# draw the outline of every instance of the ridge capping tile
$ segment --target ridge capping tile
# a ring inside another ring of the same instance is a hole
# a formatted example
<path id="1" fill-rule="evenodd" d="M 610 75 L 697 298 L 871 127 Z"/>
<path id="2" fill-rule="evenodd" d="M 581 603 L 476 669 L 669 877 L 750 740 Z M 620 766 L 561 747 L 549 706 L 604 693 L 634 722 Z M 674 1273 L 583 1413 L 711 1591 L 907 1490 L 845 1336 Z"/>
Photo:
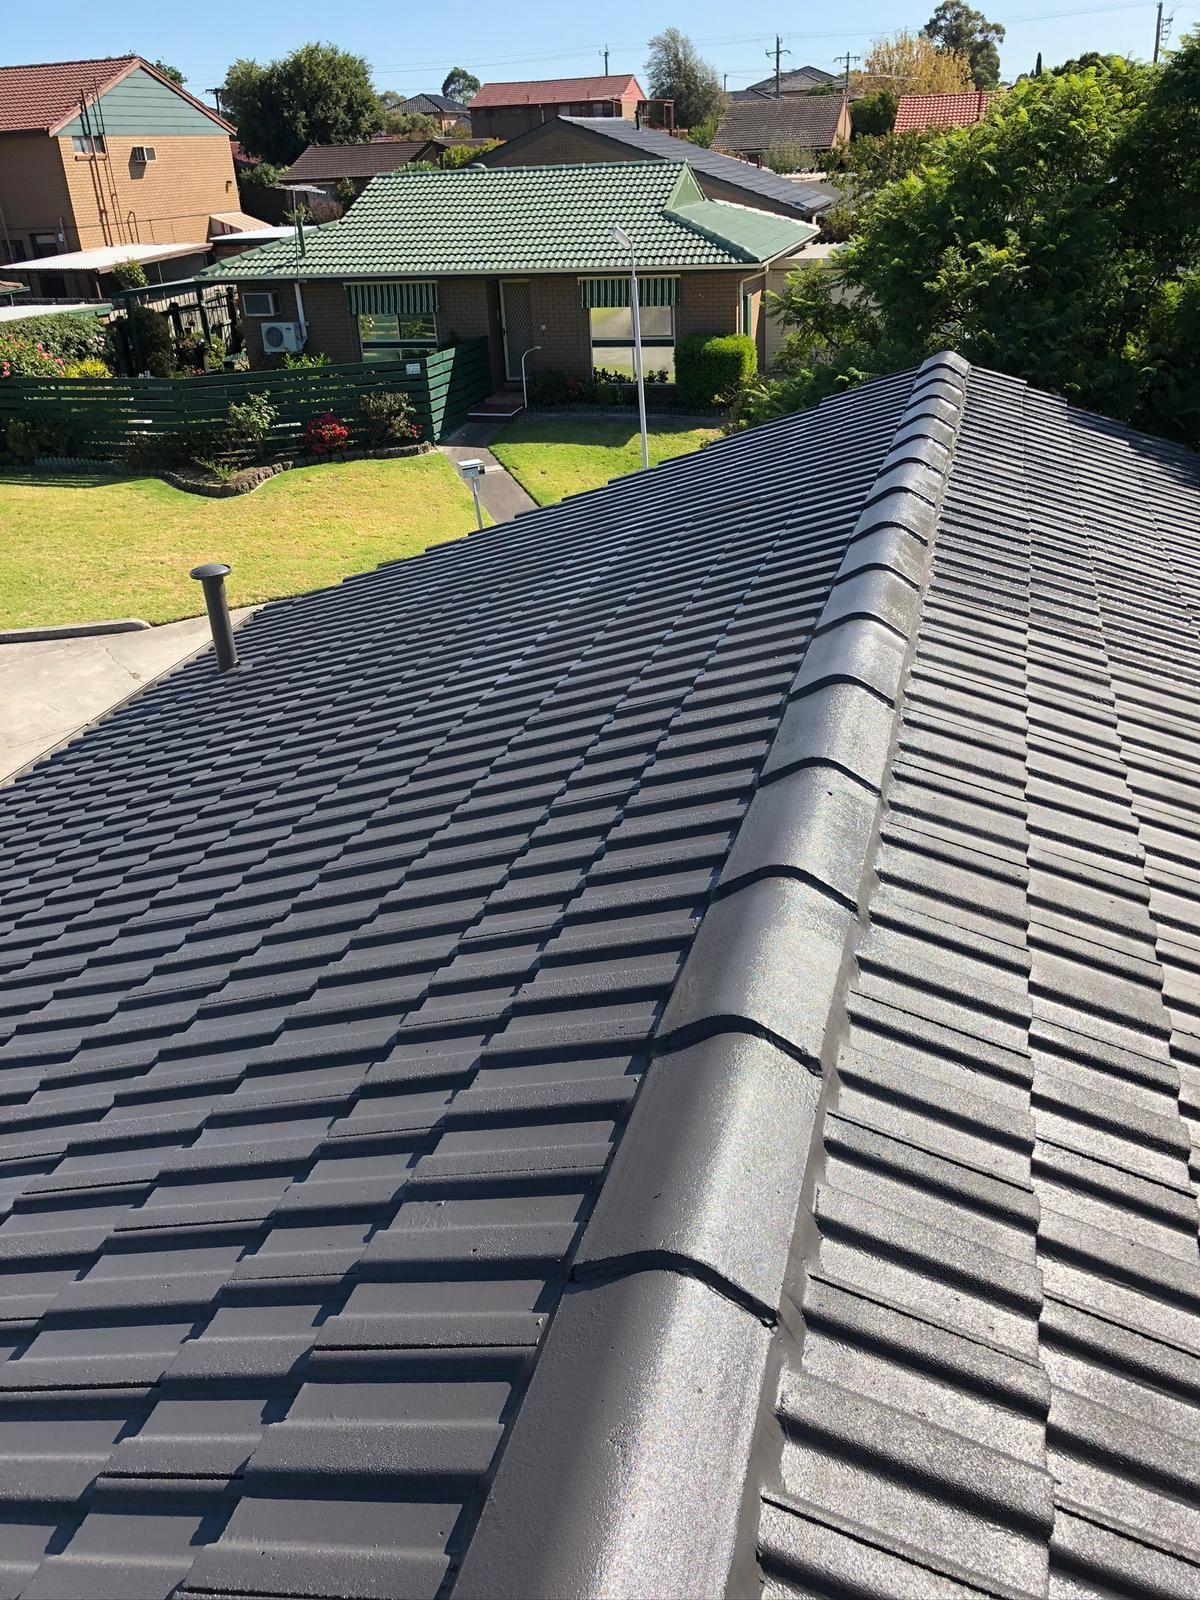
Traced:
<path id="1" fill-rule="evenodd" d="M 917 420 L 926 412 L 954 430 L 961 417 L 967 364 L 955 357 L 933 357 L 920 369 L 900 425 L 906 436 L 886 454 L 828 598 L 817 675 L 806 689 L 800 673 L 727 864 L 726 893 L 710 904 L 656 1030 L 657 1047 L 580 1246 L 574 1275 L 554 1319 L 453 1590 L 456 1599 L 594 1594 L 624 1600 L 659 1592 L 664 1571 L 680 1595 L 723 1595 L 745 1534 L 744 1485 L 762 1410 L 778 1297 L 800 1207 L 826 1037 L 847 969 L 873 848 L 908 644 L 892 646 L 880 621 L 859 611 L 834 621 L 864 566 L 854 541 L 891 523 L 929 545 L 953 453 L 939 436 L 940 471 L 912 460 Z M 820 826 L 838 846 L 837 869 L 822 876 L 804 835 Z M 871 566 L 909 597 L 908 627 L 920 594 L 909 571 Z M 787 816 L 789 804 L 811 806 L 812 824 Z M 779 1139 L 788 1139 L 790 1160 L 779 1160 Z"/>

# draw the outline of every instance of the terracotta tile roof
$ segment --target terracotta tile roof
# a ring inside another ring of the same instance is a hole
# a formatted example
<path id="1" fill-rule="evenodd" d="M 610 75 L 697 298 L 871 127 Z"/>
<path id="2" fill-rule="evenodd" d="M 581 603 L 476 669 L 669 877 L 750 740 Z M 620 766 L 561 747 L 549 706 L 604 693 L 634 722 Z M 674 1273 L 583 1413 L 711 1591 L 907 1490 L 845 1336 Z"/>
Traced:
<path id="1" fill-rule="evenodd" d="M 894 132 L 899 133 L 947 127 L 966 127 L 983 120 L 994 97 L 994 92 L 980 90 L 967 93 L 907 96 L 900 97 L 894 125 Z"/>
<path id="2" fill-rule="evenodd" d="M 82 94 L 93 99 L 98 88 L 103 89 L 130 70 L 139 60 L 134 56 L 117 57 L 33 65 L 0 67 L 0 132 L 48 130 L 74 112 Z"/>
<path id="3" fill-rule="evenodd" d="M 590 100 L 637 98 L 647 98 L 634 75 L 612 75 L 604 76 L 484 84 L 471 102 L 471 110 L 532 104 L 556 104 Z"/>

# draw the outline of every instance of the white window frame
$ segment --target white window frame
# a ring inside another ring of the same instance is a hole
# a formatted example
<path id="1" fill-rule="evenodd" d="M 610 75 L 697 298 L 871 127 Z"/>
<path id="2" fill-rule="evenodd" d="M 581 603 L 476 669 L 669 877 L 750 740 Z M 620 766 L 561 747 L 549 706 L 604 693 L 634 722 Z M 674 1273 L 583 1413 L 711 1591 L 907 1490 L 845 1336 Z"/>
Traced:
<path id="1" fill-rule="evenodd" d="M 106 154 L 105 136 L 101 135 L 81 135 L 71 135 L 73 155 L 84 157 L 91 157 L 98 153 Z"/>
<path id="2" fill-rule="evenodd" d="M 134 164 L 144 165 L 157 162 L 156 147 L 151 145 L 140 145 L 131 147 L 130 158 Z M 140 150 L 142 155 L 137 155 Z"/>
<path id="3" fill-rule="evenodd" d="M 242 297 L 244 315 L 248 318 L 271 318 L 278 316 L 278 296 L 276 291 L 264 290 L 243 290 Z M 269 300 L 269 308 L 264 310 L 252 310 L 250 302 L 256 298 Z"/>

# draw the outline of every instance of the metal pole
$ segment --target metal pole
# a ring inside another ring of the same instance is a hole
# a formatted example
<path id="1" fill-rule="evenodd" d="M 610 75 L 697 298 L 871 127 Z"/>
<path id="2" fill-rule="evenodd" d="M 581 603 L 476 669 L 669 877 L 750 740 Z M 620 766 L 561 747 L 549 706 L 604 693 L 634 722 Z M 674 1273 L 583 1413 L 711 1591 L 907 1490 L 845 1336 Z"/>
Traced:
<path id="1" fill-rule="evenodd" d="M 1162 0 L 1158 0 L 1157 8 L 1155 38 L 1153 57 L 1154 64 L 1158 64 L 1160 53 L 1162 30 L 1162 19 L 1163 9 Z"/>
<path id="2" fill-rule="evenodd" d="M 236 669 L 239 663 L 225 591 L 224 581 L 231 569 L 225 564 L 211 563 L 192 569 L 190 577 L 201 582 L 219 671 L 223 673 Z"/>
<path id="3" fill-rule="evenodd" d="M 482 531 L 484 526 L 480 498 L 478 479 L 478 475 L 472 475 L 470 482 L 473 498 L 478 530 Z"/>
<path id="4" fill-rule="evenodd" d="M 527 379 L 526 362 L 528 355 L 541 349 L 541 346 L 530 347 L 522 354 L 521 361 L 522 382 L 523 394 L 523 405 L 524 409 L 528 409 L 527 388 Z"/>
<path id="5" fill-rule="evenodd" d="M 635 253 L 631 247 L 630 255 L 632 323 L 641 438 L 642 470 L 648 470 L 649 466 L 647 425 L 638 285 Z"/>

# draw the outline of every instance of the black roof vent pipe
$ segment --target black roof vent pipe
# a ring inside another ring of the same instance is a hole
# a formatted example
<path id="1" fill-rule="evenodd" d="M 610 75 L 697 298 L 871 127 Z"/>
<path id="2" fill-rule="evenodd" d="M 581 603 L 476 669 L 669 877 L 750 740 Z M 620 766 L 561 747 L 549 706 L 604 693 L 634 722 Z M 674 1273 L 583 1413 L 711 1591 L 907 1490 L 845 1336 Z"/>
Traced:
<path id="1" fill-rule="evenodd" d="M 220 562 L 197 566 L 190 574 L 191 578 L 201 582 L 219 671 L 225 673 L 240 667 L 225 590 L 225 579 L 231 569 Z"/>

